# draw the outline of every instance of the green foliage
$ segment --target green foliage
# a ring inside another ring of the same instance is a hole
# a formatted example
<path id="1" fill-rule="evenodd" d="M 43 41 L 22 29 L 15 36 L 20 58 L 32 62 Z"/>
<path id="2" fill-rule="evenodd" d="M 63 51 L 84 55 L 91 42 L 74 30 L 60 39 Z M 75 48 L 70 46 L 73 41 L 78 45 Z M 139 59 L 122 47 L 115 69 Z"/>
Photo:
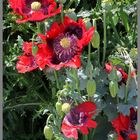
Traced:
<path id="1" fill-rule="evenodd" d="M 130 77 L 126 84 L 117 84 L 118 91 L 111 97 L 109 90 L 109 85 L 110 81 L 118 81 L 116 74 L 116 70 L 114 70 L 109 74 L 105 71 L 104 64 L 102 61 L 104 52 L 104 44 L 106 47 L 105 62 L 111 61 L 113 65 L 123 68 L 126 73 L 129 74 L 129 64 L 131 61 L 135 69 L 137 69 L 137 64 L 138 56 L 136 47 L 137 33 L 137 15 L 136 8 L 137 4 L 136 0 L 114 1 L 109 9 L 104 9 L 101 4 L 101 0 L 97 1 L 89 0 L 63 0 L 64 8 L 64 14 L 69 16 L 76 21 L 79 18 L 83 18 L 88 28 L 94 24 L 94 19 L 96 22 L 96 30 L 91 43 L 91 50 L 88 50 L 89 45 L 84 48 L 81 58 L 82 60 L 80 69 L 74 69 L 70 68 L 62 69 L 59 72 L 52 69 L 48 69 L 43 71 L 36 70 L 29 73 L 19 74 L 16 69 L 16 64 L 18 57 L 23 53 L 21 48 L 23 41 L 31 41 L 33 39 L 39 40 L 35 37 L 37 28 L 35 22 L 29 23 L 18 24 L 15 22 L 18 16 L 14 14 L 12 14 L 7 1 L 4 1 L 4 8 L 3 23 L 4 27 L 3 32 L 3 77 L 4 81 L 3 98 L 3 107 L 4 121 L 3 125 L 4 133 L 4 140 L 40 140 L 45 139 L 43 132 L 46 120 L 50 114 L 54 114 L 53 119 L 50 119 L 49 123 L 53 128 L 54 133 L 53 140 L 69 140 L 63 136 L 61 132 L 61 125 L 64 114 L 58 114 L 62 113 L 55 109 L 56 102 L 61 102 L 62 104 L 66 102 L 77 104 L 87 100 L 91 100 L 95 102 L 97 106 L 97 114 L 95 115 L 98 125 L 96 130 L 91 129 L 88 139 L 105 140 L 109 138 L 108 134 L 114 130 L 111 125 L 111 120 L 117 117 L 119 111 L 125 115 L 129 115 L 129 108 L 137 106 L 136 100 L 137 98 L 137 82 L 136 77 Z M 41 26 L 42 29 L 37 32 L 44 32 L 44 28 L 49 29 L 53 21 L 60 19 L 60 15 L 57 16 L 45 21 L 45 25 Z M 103 27 L 104 19 L 104 11 L 106 15 L 106 44 L 104 41 L 104 25 Z M 86 86 L 89 79 L 93 79 L 96 81 L 90 85 L 90 90 L 87 91 Z M 36 55 L 38 48 L 35 46 L 32 51 L 33 55 Z M 87 92 L 92 92 L 95 94 L 90 93 L 90 97 L 88 98 Z M 82 139 L 82 134 L 79 132 L 79 139 Z M 92 85 L 94 85 L 93 89 L 91 89 Z M 96 91 L 95 88 L 95 83 L 96 82 Z"/>

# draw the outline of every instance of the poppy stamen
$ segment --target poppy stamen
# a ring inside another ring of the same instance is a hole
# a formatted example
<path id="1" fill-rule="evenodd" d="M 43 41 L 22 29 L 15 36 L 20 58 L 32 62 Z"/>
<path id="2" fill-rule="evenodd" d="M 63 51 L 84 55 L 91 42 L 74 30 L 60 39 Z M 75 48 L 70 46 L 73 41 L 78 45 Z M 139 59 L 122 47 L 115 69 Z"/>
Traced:
<path id="1" fill-rule="evenodd" d="M 60 44 L 63 48 L 67 48 L 70 47 L 70 40 L 67 38 L 65 37 L 61 39 Z"/>
<path id="2" fill-rule="evenodd" d="M 41 3 L 37 1 L 33 1 L 35 2 L 32 2 L 31 7 L 32 10 L 37 11 L 41 8 Z"/>

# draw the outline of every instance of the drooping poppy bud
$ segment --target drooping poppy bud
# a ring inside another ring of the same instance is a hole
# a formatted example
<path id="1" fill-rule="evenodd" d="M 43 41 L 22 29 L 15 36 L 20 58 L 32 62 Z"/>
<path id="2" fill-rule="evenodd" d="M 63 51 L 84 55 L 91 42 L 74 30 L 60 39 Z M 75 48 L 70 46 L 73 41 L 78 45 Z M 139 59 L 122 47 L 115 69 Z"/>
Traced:
<path id="1" fill-rule="evenodd" d="M 46 125 L 44 128 L 44 134 L 46 139 L 51 140 L 53 136 L 53 131 L 52 126 L 50 126 Z"/>

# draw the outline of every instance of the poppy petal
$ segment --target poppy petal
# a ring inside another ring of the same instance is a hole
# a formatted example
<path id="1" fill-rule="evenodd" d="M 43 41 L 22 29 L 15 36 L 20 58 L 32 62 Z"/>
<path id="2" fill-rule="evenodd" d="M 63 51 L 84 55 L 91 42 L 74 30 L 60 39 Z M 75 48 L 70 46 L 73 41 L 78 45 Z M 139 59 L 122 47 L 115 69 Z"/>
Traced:
<path id="1" fill-rule="evenodd" d="M 89 119 L 86 124 L 87 127 L 92 128 L 96 128 L 97 124 L 95 121 Z"/>
<path id="2" fill-rule="evenodd" d="M 87 135 L 89 133 L 87 127 L 83 126 L 79 128 L 81 132 L 85 135 Z"/>
<path id="3" fill-rule="evenodd" d="M 81 112 L 85 112 L 88 113 L 92 112 L 96 110 L 96 106 L 93 102 L 87 101 L 89 102 L 85 102 L 78 105 L 75 109 Z"/>
<path id="4" fill-rule="evenodd" d="M 61 130 L 66 137 L 69 138 L 75 138 L 77 140 L 78 138 L 78 134 L 77 129 L 69 126 L 65 124 L 62 124 Z"/>

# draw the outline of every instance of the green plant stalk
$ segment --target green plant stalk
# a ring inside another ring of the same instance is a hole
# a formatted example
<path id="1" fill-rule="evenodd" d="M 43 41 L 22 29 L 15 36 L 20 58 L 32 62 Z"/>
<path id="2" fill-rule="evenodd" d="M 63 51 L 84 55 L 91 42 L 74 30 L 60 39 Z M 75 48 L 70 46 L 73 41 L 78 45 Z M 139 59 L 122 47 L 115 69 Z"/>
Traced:
<path id="1" fill-rule="evenodd" d="M 70 9 L 69 8 L 72 4 L 74 0 L 70 0 L 66 7 L 66 9 Z"/>
<path id="2" fill-rule="evenodd" d="M 91 43 L 89 43 L 88 46 L 88 65 L 90 65 L 91 61 Z M 90 71 L 90 75 L 88 76 L 91 81 L 92 79 L 92 71 Z"/>
<path id="3" fill-rule="evenodd" d="M 95 127 L 92 132 L 91 137 L 93 139 L 96 129 Z"/>
<path id="4" fill-rule="evenodd" d="M 46 92 L 49 93 L 49 91 L 47 87 L 46 86 L 46 85 L 42 79 L 41 80 L 38 74 L 37 76 L 40 80 Z"/>
<path id="5" fill-rule="evenodd" d="M 117 94 L 117 104 L 119 104 L 119 98 Z"/>
<path id="6" fill-rule="evenodd" d="M 136 29 L 137 25 L 135 22 L 134 31 L 131 32 L 133 32 L 132 45 L 134 44 L 136 35 Z M 138 20 L 134 21 L 136 22 Z"/>
<path id="7" fill-rule="evenodd" d="M 47 119 L 46 121 L 46 125 L 49 125 L 49 122 L 51 118 L 54 118 L 54 115 L 52 114 L 50 114 Z"/>
<path id="8" fill-rule="evenodd" d="M 39 97 L 42 102 L 46 103 L 46 100 L 37 93 L 37 91 L 35 91 L 35 94 Z"/>
<path id="9" fill-rule="evenodd" d="M 57 89 L 60 89 L 58 78 L 56 70 L 54 70 L 54 74 L 56 82 Z"/>
<path id="10" fill-rule="evenodd" d="M 77 69 L 73 68 L 74 75 L 76 76 L 75 79 L 76 84 L 76 88 L 78 92 L 79 96 L 81 96 L 81 93 L 79 87 L 79 81 L 78 76 Z"/>
<path id="11" fill-rule="evenodd" d="M 56 120 L 56 119 L 53 114 L 50 114 L 47 119 L 46 121 L 46 125 L 49 126 L 49 122 L 51 118 L 53 119 L 53 123 L 54 123 L 58 130 L 60 130 L 60 129 Z"/>
<path id="12" fill-rule="evenodd" d="M 103 52 L 103 56 L 102 65 L 103 65 L 105 61 L 106 51 L 106 44 L 107 40 L 106 31 L 106 11 L 104 11 L 103 16 L 103 20 L 104 34 L 104 41 Z"/>
<path id="13" fill-rule="evenodd" d="M 41 33 L 40 27 L 40 23 L 38 22 L 36 22 L 37 28 L 37 33 Z"/>
<path id="14" fill-rule="evenodd" d="M 100 47 L 98 47 L 98 64 L 100 67 Z"/>
<path id="15" fill-rule="evenodd" d="M 88 135 L 83 135 L 83 140 L 88 140 Z"/>
<path id="16" fill-rule="evenodd" d="M 131 77 L 131 69 L 130 65 L 132 64 L 129 64 L 128 77 L 126 84 L 126 88 L 125 97 L 125 103 L 127 103 L 128 94 L 128 90 Z"/>
<path id="17" fill-rule="evenodd" d="M 115 81 L 119 80 L 117 78 L 117 70 L 115 73 Z M 117 104 L 119 104 L 119 98 L 117 93 L 116 97 L 117 95 Z"/>
<path id="18" fill-rule="evenodd" d="M 88 65 L 90 63 L 91 59 L 91 43 L 89 43 L 88 46 Z"/>
<path id="19" fill-rule="evenodd" d="M 20 108 L 23 106 L 39 106 L 43 103 L 26 103 L 24 104 L 20 104 L 12 106 L 6 107 L 3 109 L 4 111 L 10 109 L 21 107 Z"/>
<path id="20" fill-rule="evenodd" d="M 46 125 L 50 126 L 49 125 L 49 122 L 51 118 L 53 119 L 53 123 L 54 123 L 58 130 L 60 130 L 58 126 L 58 124 L 55 117 L 54 118 L 54 114 L 50 114 L 47 119 L 46 121 Z"/>
<path id="21" fill-rule="evenodd" d="M 119 35 L 114 24 L 112 17 L 113 15 L 111 13 L 110 17 L 111 15 L 110 21 L 111 19 L 111 25 L 117 38 L 117 39 L 121 45 L 123 45 L 121 41 L 119 40 L 121 40 Z"/>

